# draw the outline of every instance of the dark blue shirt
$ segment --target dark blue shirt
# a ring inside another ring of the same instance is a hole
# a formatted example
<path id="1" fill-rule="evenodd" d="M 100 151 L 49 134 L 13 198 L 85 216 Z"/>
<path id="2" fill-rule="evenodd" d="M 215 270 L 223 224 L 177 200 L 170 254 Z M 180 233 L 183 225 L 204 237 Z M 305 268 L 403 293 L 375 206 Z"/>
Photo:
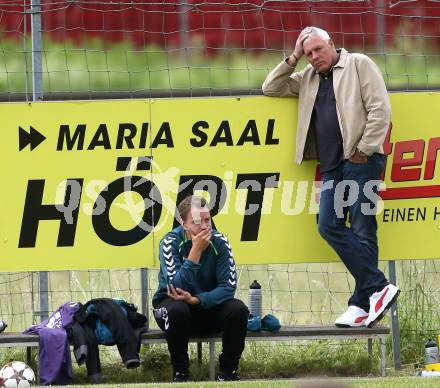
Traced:
<path id="1" fill-rule="evenodd" d="M 320 171 L 325 172 L 329 171 L 337 167 L 343 159 L 343 144 L 341 131 L 338 120 L 336 108 L 336 103 L 333 85 L 333 73 L 331 70 L 327 75 L 319 74 L 320 80 L 319 87 L 312 114 L 311 124 L 315 131 L 317 146 L 318 157 L 320 164 Z"/>

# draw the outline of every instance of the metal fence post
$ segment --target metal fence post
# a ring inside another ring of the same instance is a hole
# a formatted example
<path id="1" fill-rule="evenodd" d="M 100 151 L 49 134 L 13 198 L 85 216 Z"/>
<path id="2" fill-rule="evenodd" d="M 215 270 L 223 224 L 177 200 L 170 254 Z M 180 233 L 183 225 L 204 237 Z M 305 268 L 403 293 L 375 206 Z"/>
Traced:
<path id="1" fill-rule="evenodd" d="M 42 321 L 48 318 L 49 312 L 49 304 L 48 297 L 49 293 L 48 286 L 48 272 L 46 271 L 40 271 L 39 274 L 39 286 L 40 304 L 39 315 Z"/>
<path id="2" fill-rule="evenodd" d="M 384 15 L 385 1 L 383 0 L 378 0 L 376 4 L 376 47 L 377 53 L 381 53 L 380 54 L 384 53 L 385 37 L 385 20 Z"/>
<path id="3" fill-rule="evenodd" d="M 42 84 L 42 49 L 41 26 L 41 7 L 40 0 L 31 0 L 31 26 L 32 48 L 32 63 L 33 97 L 33 101 L 39 101 L 43 99 Z"/>
<path id="4" fill-rule="evenodd" d="M 190 9 L 190 7 L 186 1 L 183 1 L 179 10 L 180 40 L 180 49 L 184 49 L 182 54 L 185 59 L 188 54 L 187 49 L 189 46 L 189 23 L 188 12 Z"/>
<path id="5" fill-rule="evenodd" d="M 399 321 L 398 317 L 397 302 L 390 308 L 391 314 L 391 320 L 392 338 L 393 354 L 394 366 L 396 370 L 401 370 L 401 360 L 400 337 Z M 393 261 L 389 261 L 389 279 L 391 283 L 396 284 L 396 268 L 395 261 L 391 260 Z"/>
<path id="6" fill-rule="evenodd" d="M 32 51 L 32 69 L 33 101 L 39 101 L 43 99 L 42 84 L 42 50 L 41 27 L 41 7 L 40 0 L 31 0 L 31 29 Z M 48 271 L 41 271 L 39 274 L 40 314 L 41 321 L 48 317 L 49 309 L 49 305 L 48 296 L 49 292 L 48 287 Z"/>
<path id="7" fill-rule="evenodd" d="M 142 314 L 146 316 L 148 318 L 149 311 L 148 306 L 148 269 L 146 268 L 141 268 L 140 272 L 141 280 L 141 310 Z"/>

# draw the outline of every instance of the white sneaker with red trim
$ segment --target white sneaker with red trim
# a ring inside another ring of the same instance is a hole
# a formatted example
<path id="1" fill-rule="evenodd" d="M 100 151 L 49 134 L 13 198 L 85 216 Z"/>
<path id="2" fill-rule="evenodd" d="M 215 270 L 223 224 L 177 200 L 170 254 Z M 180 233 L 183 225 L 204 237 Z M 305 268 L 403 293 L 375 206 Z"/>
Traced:
<path id="1" fill-rule="evenodd" d="M 370 307 L 369 314 L 368 318 L 365 323 L 368 328 L 372 327 L 378 322 L 382 319 L 388 310 L 395 302 L 400 292 L 399 288 L 392 284 L 388 284 L 386 287 L 370 296 Z"/>
<path id="2" fill-rule="evenodd" d="M 357 307 L 358 306 L 351 305 L 343 314 L 336 319 L 335 325 L 339 327 L 356 327 L 365 326 L 365 323 L 369 315 L 366 311 L 361 308 Z"/>

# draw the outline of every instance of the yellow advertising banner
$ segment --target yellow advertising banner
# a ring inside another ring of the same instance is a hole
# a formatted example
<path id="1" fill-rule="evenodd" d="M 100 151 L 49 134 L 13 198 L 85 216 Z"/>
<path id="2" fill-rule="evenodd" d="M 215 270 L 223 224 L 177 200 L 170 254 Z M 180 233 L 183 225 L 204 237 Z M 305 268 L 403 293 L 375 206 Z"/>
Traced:
<path id="1" fill-rule="evenodd" d="M 317 161 L 308 161 L 297 167 L 294 161 L 297 100 L 264 97 L 226 98 L 209 98 L 68 102 L 12 103 L 0 104 L 3 123 L 0 155 L 3 181 L 1 193 L 1 271 L 145 267 L 158 267 L 158 246 L 161 236 L 178 224 L 174 217 L 176 203 L 193 191 L 210 200 L 215 227 L 229 237 L 238 264 L 317 262 L 338 260 L 336 256 L 319 235 L 316 226 L 319 186 L 315 181 Z M 388 157 L 385 175 L 386 190 L 382 191 L 378 215 L 380 259 L 440 258 L 440 171 L 436 168 L 437 152 L 440 147 L 440 125 L 434 114 L 440 106 L 440 93 L 391 94 L 394 122 L 384 147 Z"/>

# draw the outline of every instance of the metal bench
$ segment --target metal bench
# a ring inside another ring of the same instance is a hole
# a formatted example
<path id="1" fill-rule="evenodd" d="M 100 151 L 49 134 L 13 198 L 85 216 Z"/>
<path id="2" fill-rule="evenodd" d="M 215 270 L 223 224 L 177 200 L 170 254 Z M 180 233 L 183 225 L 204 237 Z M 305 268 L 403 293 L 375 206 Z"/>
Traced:
<path id="1" fill-rule="evenodd" d="M 331 340 L 366 339 L 368 346 L 368 353 L 372 355 L 372 342 L 375 338 L 379 341 L 380 353 L 380 365 L 381 375 L 385 377 L 386 371 L 386 338 L 390 333 L 390 329 L 385 327 L 365 328 L 340 328 L 333 326 L 285 326 L 277 333 L 263 331 L 259 332 L 248 332 L 246 341 L 290 341 L 313 340 Z M 31 357 L 31 347 L 39 347 L 39 339 L 38 335 L 33 335 L 17 333 L 6 333 L 0 334 L 0 347 L 27 347 L 27 360 L 29 361 Z M 209 376 L 212 381 L 215 377 L 215 367 L 216 363 L 215 346 L 215 342 L 221 342 L 221 333 L 211 335 L 194 337 L 189 340 L 198 344 L 198 358 L 201 359 L 202 343 L 206 341 L 209 345 Z M 165 337 L 163 332 L 159 330 L 150 330 L 142 335 L 142 344 L 165 343 Z"/>

